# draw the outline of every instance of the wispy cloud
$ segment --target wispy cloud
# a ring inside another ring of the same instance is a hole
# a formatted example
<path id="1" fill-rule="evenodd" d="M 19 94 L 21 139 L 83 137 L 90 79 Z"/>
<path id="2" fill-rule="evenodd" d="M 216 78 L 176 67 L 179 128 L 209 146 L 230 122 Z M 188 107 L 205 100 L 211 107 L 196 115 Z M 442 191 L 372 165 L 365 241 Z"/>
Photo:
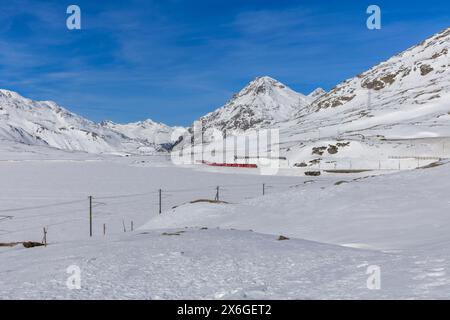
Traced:
<path id="1" fill-rule="evenodd" d="M 70 108 L 96 120 L 107 118 L 117 121 L 128 121 L 151 117 L 171 123 L 187 124 L 201 114 L 221 105 L 236 91 L 257 75 L 271 75 L 300 91 L 307 92 L 318 86 L 329 88 L 344 79 L 358 73 L 443 27 L 447 21 L 444 8 L 449 8 L 448 2 L 435 0 L 433 9 L 423 10 L 417 5 L 404 6 L 405 0 L 396 3 L 380 0 L 385 13 L 383 30 L 377 33 L 369 32 L 365 27 L 365 4 L 360 1 L 330 1 L 319 6 L 315 1 L 303 1 L 300 6 L 297 1 L 239 1 L 235 0 L 210 2 L 201 0 L 189 1 L 180 0 L 150 1 L 139 0 L 98 2 L 86 0 L 76 0 L 82 11 L 82 31 L 68 31 L 65 26 L 67 4 L 57 0 L 38 1 L 26 0 L 12 0 L 0 12 L 0 68 L 2 75 L 0 86 L 19 91 L 33 98 L 55 100 Z"/>

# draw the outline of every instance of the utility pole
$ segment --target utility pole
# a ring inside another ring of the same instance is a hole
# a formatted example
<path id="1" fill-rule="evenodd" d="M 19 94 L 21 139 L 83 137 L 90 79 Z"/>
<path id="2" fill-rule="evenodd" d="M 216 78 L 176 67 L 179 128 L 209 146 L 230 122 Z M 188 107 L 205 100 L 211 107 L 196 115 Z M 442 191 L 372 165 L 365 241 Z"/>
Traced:
<path id="1" fill-rule="evenodd" d="M 90 231 L 90 236 L 91 238 L 93 234 L 92 227 L 92 198 L 94 197 L 90 196 L 89 197 L 89 215 Z"/>

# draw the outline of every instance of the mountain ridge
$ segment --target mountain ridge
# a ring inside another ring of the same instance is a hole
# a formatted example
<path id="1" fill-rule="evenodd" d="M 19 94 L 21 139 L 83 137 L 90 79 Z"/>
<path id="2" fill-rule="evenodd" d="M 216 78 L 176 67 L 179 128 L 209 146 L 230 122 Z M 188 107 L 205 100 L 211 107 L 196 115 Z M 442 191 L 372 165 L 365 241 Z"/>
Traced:
<path id="1" fill-rule="evenodd" d="M 46 146 L 68 151 L 83 151 L 91 153 L 149 153 L 163 151 L 170 141 L 170 134 L 151 141 L 124 134 L 121 130 L 114 130 L 103 124 L 93 122 L 74 113 L 52 101 L 36 101 L 23 97 L 18 93 L 10 90 L 0 89 L 0 139 L 26 144 Z M 166 131 L 170 131 L 170 127 L 154 122 L 146 121 L 147 128 L 152 124 L 164 127 Z"/>
<path id="2" fill-rule="evenodd" d="M 323 122 L 337 126 L 348 126 L 352 131 L 363 130 L 373 135 L 378 134 L 386 135 L 401 124 L 409 126 L 410 135 L 416 137 L 420 136 L 420 130 L 429 130 L 433 124 L 437 127 L 441 125 L 446 126 L 446 107 L 431 107 L 437 104 L 444 106 L 445 98 L 450 92 L 450 62 L 448 54 L 450 46 L 450 27 L 416 45 L 374 66 L 368 70 L 342 82 L 318 99 L 311 103 L 310 107 L 296 115 L 296 125 L 307 128 L 323 126 Z M 400 111 L 404 113 L 403 118 L 380 119 L 378 123 L 374 120 Z M 419 110 L 421 105 L 430 105 L 429 110 Z M 450 133 L 446 127 L 445 132 Z"/>
<path id="3" fill-rule="evenodd" d="M 337 139 L 349 135 L 375 136 L 386 138 L 414 138 L 450 135 L 450 107 L 445 103 L 450 97 L 450 27 L 438 33 L 359 74 L 338 84 L 328 92 L 319 88 L 306 95 L 298 93 L 279 81 L 267 76 L 258 77 L 249 83 L 221 107 L 200 117 L 206 141 L 211 140 L 213 128 L 227 134 L 241 134 L 249 130 L 269 128 L 279 128 L 288 141 L 311 139 L 311 132 L 319 132 L 318 136 Z M 171 150 L 174 142 L 173 132 L 181 127 L 171 127 L 150 119 L 126 124 L 118 124 L 111 121 L 96 123 L 71 112 L 52 101 L 33 101 L 13 91 L 0 89 L 0 138 L 27 144 L 45 145 L 65 150 L 75 150 L 96 153 L 130 152 L 147 153 Z"/>

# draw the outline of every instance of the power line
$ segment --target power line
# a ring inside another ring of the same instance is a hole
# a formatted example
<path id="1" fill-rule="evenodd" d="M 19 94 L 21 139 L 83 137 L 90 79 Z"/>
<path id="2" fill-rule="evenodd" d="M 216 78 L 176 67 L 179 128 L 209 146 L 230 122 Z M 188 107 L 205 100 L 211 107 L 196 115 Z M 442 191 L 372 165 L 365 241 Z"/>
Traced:
<path id="1" fill-rule="evenodd" d="M 22 229 L 11 231 L 3 230 L 7 232 L 5 232 L 0 235 L 5 235 L 19 233 L 25 231 L 33 230 L 37 229 L 41 230 L 41 226 L 32 226 L 34 227 L 30 227 Z M 86 220 L 83 218 L 74 218 L 76 219 L 71 219 L 51 224 L 46 224 L 46 226 L 54 226 L 64 224 L 69 222 L 78 221 Z"/>
<path id="2" fill-rule="evenodd" d="M 13 220 L 25 220 L 35 218 L 46 217 L 51 216 L 64 214 L 60 212 L 54 212 L 52 213 L 48 213 L 31 215 L 23 216 L 12 216 Z M 84 212 L 80 209 L 76 210 L 71 210 L 71 214 L 72 213 Z"/>
<path id="3" fill-rule="evenodd" d="M 115 207 L 125 204 L 137 202 L 135 200 L 123 201 L 113 201 L 117 199 L 133 198 L 159 194 L 159 191 L 153 191 L 151 192 L 128 194 L 107 195 L 93 198 L 93 208 L 108 207 L 104 213 L 102 209 L 97 213 L 109 215 L 117 214 Z M 219 187 L 215 186 L 204 186 L 204 187 L 180 189 L 170 189 L 166 190 L 162 189 L 159 202 L 151 201 L 151 198 L 145 200 L 146 205 L 157 205 L 161 206 L 161 200 L 165 200 L 169 203 L 178 202 L 184 197 L 190 197 L 192 193 L 199 191 L 211 193 L 215 190 L 217 199 L 218 197 L 217 192 Z M 0 210 L 0 213 L 28 211 L 33 210 L 56 207 L 85 203 L 87 205 L 86 199 L 69 201 L 59 202 L 33 206 L 5 209 Z M 0 222 L 10 219 L 17 220 L 25 220 L 43 217 L 47 217 L 56 216 L 62 218 L 67 214 L 77 214 L 85 211 L 75 207 L 75 210 L 71 209 L 66 212 L 49 212 L 41 214 L 37 214 L 17 217 L 8 215 L 0 215 Z M 220 185 L 220 191 L 224 192 L 230 196 L 234 194 L 233 188 L 245 188 L 246 190 L 238 191 L 236 194 L 245 198 L 245 194 L 252 191 L 252 188 L 260 188 L 263 182 L 259 183 L 237 184 L 226 184 Z M 274 182 L 269 185 L 264 183 L 264 188 L 273 188 L 280 186 L 290 188 L 300 186 L 299 182 Z M 35 226 L 27 228 L 12 231 L 2 230 L 1 235 L 13 234 L 30 230 L 41 229 L 41 226 Z M 59 221 L 45 226 L 55 226 L 64 224 L 75 221 L 85 221 L 87 218 L 75 218 Z M 177 201 L 171 201 L 170 198 L 181 193 L 187 193 L 183 196 L 179 195 Z M 46 199 L 48 198 L 30 197 L 27 199 Z M 107 200 L 109 198 L 112 202 L 94 201 L 96 200 Z M 130 213 L 136 213 L 136 209 L 134 211 Z M 118 209 L 123 214 L 122 210 Z"/>
<path id="4" fill-rule="evenodd" d="M 96 196 L 95 199 L 101 199 L 99 200 L 108 199 L 112 199 L 125 198 L 134 197 L 145 196 L 158 193 L 157 192 L 156 190 L 155 192 L 151 192 L 135 194 L 126 194 L 120 195 L 102 196 Z"/>
<path id="5" fill-rule="evenodd" d="M 19 208 L 5 209 L 0 210 L 0 213 L 5 212 L 12 212 L 23 211 L 40 209 L 45 208 L 61 206 L 68 205 L 72 204 L 79 203 L 83 202 L 85 200 L 75 200 L 77 201 L 63 202 L 55 203 L 43 205 L 35 206 L 23 207 Z"/>

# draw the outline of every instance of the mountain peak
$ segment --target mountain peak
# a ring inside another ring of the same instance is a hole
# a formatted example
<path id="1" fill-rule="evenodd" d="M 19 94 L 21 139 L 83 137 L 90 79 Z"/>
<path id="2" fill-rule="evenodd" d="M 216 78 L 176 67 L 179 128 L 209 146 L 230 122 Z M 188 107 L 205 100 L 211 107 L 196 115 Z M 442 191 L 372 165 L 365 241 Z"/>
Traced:
<path id="1" fill-rule="evenodd" d="M 146 119 L 142 121 L 140 121 L 140 124 L 145 125 L 149 125 L 151 126 L 161 124 L 154 121 L 151 119 Z"/>
<path id="2" fill-rule="evenodd" d="M 244 89 L 242 89 L 238 95 L 244 95 L 251 94 L 256 95 L 267 94 L 274 90 L 275 89 L 285 89 L 286 87 L 285 85 L 275 79 L 272 78 L 268 76 L 263 76 L 257 78 L 249 83 Z"/>
<path id="3" fill-rule="evenodd" d="M 311 99 L 313 101 L 319 98 L 325 94 L 326 94 L 326 92 L 323 88 L 319 87 L 312 91 L 307 97 Z"/>
<path id="4" fill-rule="evenodd" d="M 279 81 L 271 77 L 267 76 L 262 76 L 255 78 L 255 80 L 251 81 L 250 84 L 260 85 L 267 84 L 276 84 L 280 83 Z"/>
<path id="5" fill-rule="evenodd" d="M 26 99 L 18 93 L 17 92 L 5 89 L 0 89 L 0 97 L 6 98 L 21 99 Z"/>
<path id="6" fill-rule="evenodd" d="M 307 98 L 303 95 L 294 91 L 280 82 L 268 76 L 259 77 L 252 81 L 234 96 L 227 104 L 213 112 L 208 114 L 201 118 L 206 128 L 213 127 L 222 131 L 226 130 L 230 132 L 243 131 L 270 126 L 271 124 L 289 119 L 290 117 L 308 104 Z"/>

